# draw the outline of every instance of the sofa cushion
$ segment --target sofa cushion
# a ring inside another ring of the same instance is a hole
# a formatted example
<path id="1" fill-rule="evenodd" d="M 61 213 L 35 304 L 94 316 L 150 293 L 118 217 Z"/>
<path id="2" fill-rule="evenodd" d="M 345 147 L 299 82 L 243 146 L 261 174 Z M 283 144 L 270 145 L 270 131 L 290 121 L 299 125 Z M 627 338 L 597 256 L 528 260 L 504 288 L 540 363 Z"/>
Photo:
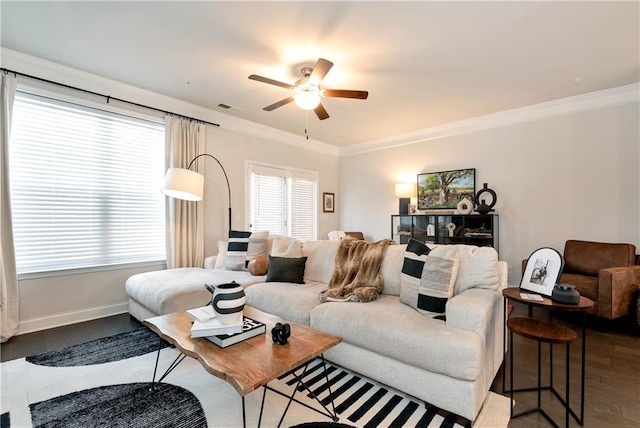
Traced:
<path id="1" fill-rule="evenodd" d="M 269 255 L 273 256 L 282 257 L 302 257 L 301 247 L 300 249 L 301 242 L 293 238 L 277 237 L 272 240 L 271 249 Z"/>
<path id="2" fill-rule="evenodd" d="M 300 284 L 304 282 L 304 274 L 307 257 L 301 257 L 297 258 L 289 257 L 279 257 L 269 256 L 269 265 L 266 282 L 287 282 Z"/>
<path id="3" fill-rule="evenodd" d="M 397 297 L 400 293 L 401 282 L 400 279 L 405 253 L 407 246 L 406 244 L 402 245 L 392 245 L 387 248 L 382 265 L 381 270 L 383 277 L 383 294 L 396 295 Z"/>
<path id="4" fill-rule="evenodd" d="M 565 272 L 570 273 L 593 276 L 597 276 L 600 269 L 628 266 L 635 264 L 635 246 L 631 244 L 613 243 L 606 243 L 572 240 L 567 240 L 564 249 Z"/>
<path id="5" fill-rule="evenodd" d="M 330 302 L 314 307 L 311 312 L 310 326 L 326 333 L 341 336 L 345 342 L 423 369 L 465 380 L 476 380 L 482 369 L 483 342 L 480 336 L 470 331 L 446 327 L 446 322 L 423 316 L 408 306 L 400 302 L 398 296 L 381 295 L 378 300 L 364 304 L 346 302 Z"/>
<path id="6" fill-rule="evenodd" d="M 454 295 L 459 294 L 468 289 L 475 288 L 497 290 L 499 286 L 498 265 L 498 255 L 496 250 L 491 247 L 480 247 L 469 245 L 435 245 L 429 254 L 434 256 L 453 259 L 458 258 L 459 262 L 457 279 L 454 288 Z"/>
<path id="7" fill-rule="evenodd" d="M 277 315 L 286 320 L 309 325 L 310 311 L 320 303 L 317 296 L 327 285 L 322 283 L 296 284 L 276 282 L 268 282 L 270 283 L 255 284 L 245 290 L 248 305 L 256 308 L 271 314 Z"/>
<path id="8" fill-rule="evenodd" d="M 400 301 L 415 309 L 422 314 L 431 317 L 443 314 L 445 313 L 447 301 L 453 296 L 453 291 L 458 269 L 458 263 L 457 259 L 446 259 L 433 256 L 427 254 L 419 282 L 411 281 L 403 281 L 401 285 Z"/>
<path id="9" fill-rule="evenodd" d="M 307 241 L 302 243 L 302 256 L 308 257 L 305 269 L 305 280 L 312 282 L 321 282 L 327 284 L 329 283 L 333 274 L 335 257 L 341 241 L 319 240 L 315 241 Z"/>
<path id="10" fill-rule="evenodd" d="M 142 305 L 155 314 L 162 315 L 178 311 L 182 311 L 202 306 L 208 303 L 211 299 L 211 293 L 204 287 L 205 283 L 216 285 L 236 281 L 244 287 L 265 281 L 266 276 L 254 276 L 245 271 L 230 271 L 219 269 L 185 268 L 178 268 L 137 274 L 128 278 L 125 284 L 125 289 L 128 296 Z"/>

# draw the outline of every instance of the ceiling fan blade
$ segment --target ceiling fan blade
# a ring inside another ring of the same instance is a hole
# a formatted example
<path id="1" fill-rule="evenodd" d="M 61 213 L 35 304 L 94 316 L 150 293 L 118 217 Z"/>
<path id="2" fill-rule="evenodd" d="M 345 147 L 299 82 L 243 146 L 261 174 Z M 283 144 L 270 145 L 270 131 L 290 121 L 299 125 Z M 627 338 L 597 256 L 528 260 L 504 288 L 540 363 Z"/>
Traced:
<path id="1" fill-rule="evenodd" d="M 289 97 L 284 99 L 273 104 L 263 108 L 263 110 L 267 111 L 271 111 L 275 109 L 283 106 L 295 100 L 294 99 L 293 97 Z"/>
<path id="2" fill-rule="evenodd" d="M 249 79 L 269 84 L 282 87 L 288 89 L 293 89 L 294 87 L 293 85 L 268 78 L 253 74 L 247 77 L 249 78 Z"/>
<path id="3" fill-rule="evenodd" d="M 322 104 L 318 104 L 318 105 L 314 110 L 319 120 L 324 120 L 329 118 L 330 117 L 328 113 Z"/>
<path id="4" fill-rule="evenodd" d="M 325 59 L 320 58 L 315 65 L 311 74 L 309 77 L 309 82 L 318 86 L 333 66 L 333 63 Z"/>
<path id="5" fill-rule="evenodd" d="M 327 89 L 323 91 L 325 97 L 351 98 L 358 99 L 363 99 L 363 100 L 368 98 L 368 91 L 354 90 L 343 90 Z"/>

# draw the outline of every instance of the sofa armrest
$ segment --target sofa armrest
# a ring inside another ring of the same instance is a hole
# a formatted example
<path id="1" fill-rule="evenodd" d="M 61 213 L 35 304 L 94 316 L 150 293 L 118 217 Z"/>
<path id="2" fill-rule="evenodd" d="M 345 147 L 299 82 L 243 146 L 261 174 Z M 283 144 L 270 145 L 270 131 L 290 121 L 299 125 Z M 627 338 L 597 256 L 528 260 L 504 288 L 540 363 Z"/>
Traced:
<path id="1" fill-rule="evenodd" d="M 469 289 L 449 300 L 446 305 L 446 320 L 447 326 L 471 331 L 477 333 L 485 342 L 488 336 L 493 335 L 496 328 L 500 329 L 503 322 L 503 300 L 500 292 L 491 290 L 481 289 Z"/>
<path id="2" fill-rule="evenodd" d="M 598 300 L 597 315 L 603 317 L 610 319 L 614 319 L 628 315 L 630 310 L 632 299 L 635 297 L 640 285 L 640 265 L 633 266 L 609 268 L 599 270 L 598 275 Z"/>
<path id="3" fill-rule="evenodd" d="M 217 255 L 213 255 L 215 256 L 210 256 L 205 258 L 204 261 L 204 268 L 207 269 L 213 269 L 215 268 L 215 264 L 217 257 Z"/>
<path id="4" fill-rule="evenodd" d="M 483 360 L 487 367 L 491 367 L 491 370 L 486 370 L 485 384 L 490 385 L 494 377 L 498 371 L 504 359 L 504 335 L 505 331 L 504 320 L 504 301 L 500 290 L 475 289 L 471 288 L 461 293 L 448 301 L 446 307 L 446 320 L 447 326 L 474 332 L 481 337 L 484 351 Z"/>

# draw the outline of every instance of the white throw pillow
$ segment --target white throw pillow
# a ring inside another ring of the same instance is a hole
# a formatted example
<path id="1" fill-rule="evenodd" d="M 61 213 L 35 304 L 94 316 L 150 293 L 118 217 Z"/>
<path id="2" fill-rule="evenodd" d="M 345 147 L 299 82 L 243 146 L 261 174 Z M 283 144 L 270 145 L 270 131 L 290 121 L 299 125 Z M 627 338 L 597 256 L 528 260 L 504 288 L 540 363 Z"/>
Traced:
<path id="1" fill-rule="evenodd" d="M 270 255 L 276 257 L 284 257 L 297 258 L 302 257 L 301 245 L 300 241 L 296 240 L 292 238 L 283 238 L 277 237 L 273 239 L 271 248 Z"/>
<path id="2" fill-rule="evenodd" d="M 247 263 L 256 257 L 261 256 L 266 258 L 268 254 L 267 250 L 268 246 L 268 239 L 269 231 L 262 231 L 260 232 L 253 232 L 249 238 L 248 244 L 247 257 Z"/>
<path id="3" fill-rule="evenodd" d="M 458 260 L 433 256 L 428 246 L 411 238 L 407 245 L 401 273 L 400 301 L 412 307 L 424 315 L 431 317 L 442 316 L 445 312 L 447 300 L 452 297 L 458 269 Z"/>
<path id="4" fill-rule="evenodd" d="M 226 241 L 218 241 L 218 253 L 216 257 L 215 262 L 214 268 L 217 269 L 224 269 L 225 262 L 228 244 L 228 242 Z"/>
<path id="5" fill-rule="evenodd" d="M 384 256 L 381 268 L 381 272 L 383 276 L 383 288 L 382 293 L 385 294 L 399 296 L 401 287 L 400 282 L 400 277 L 403 265 L 404 258 L 407 245 L 403 244 L 404 245 L 392 245 L 388 246 Z"/>
<path id="6" fill-rule="evenodd" d="M 468 289 L 475 288 L 497 290 L 499 286 L 498 265 L 498 255 L 496 250 L 491 247 L 480 247 L 469 245 L 442 245 L 436 247 L 431 250 L 430 255 L 450 259 L 457 258 L 459 262 L 458 272 L 456 282 L 454 288 L 454 295 L 459 294 Z"/>
<path id="7" fill-rule="evenodd" d="M 247 271 L 247 266 L 249 261 L 258 256 L 267 256 L 267 247 L 268 231 L 257 232 L 235 231 L 229 231 L 229 240 L 224 265 L 225 269 L 230 270 L 240 270 Z"/>
<path id="8" fill-rule="evenodd" d="M 333 274 L 336 254 L 341 241 L 319 240 L 317 241 L 307 241 L 302 243 L 302 256 L 308 257 L 306 264 L 304 276 L 306 280 L 324 283 L 328 284 Z"/>

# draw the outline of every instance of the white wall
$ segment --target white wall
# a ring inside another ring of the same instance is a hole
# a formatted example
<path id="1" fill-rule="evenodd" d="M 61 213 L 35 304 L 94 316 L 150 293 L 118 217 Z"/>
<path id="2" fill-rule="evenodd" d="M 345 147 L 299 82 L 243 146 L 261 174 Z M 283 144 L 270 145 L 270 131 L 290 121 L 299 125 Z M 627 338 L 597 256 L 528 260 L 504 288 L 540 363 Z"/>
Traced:
<path id="1" fill-rule="evenodd" d="M 496 208 L 500 216 L 500 258 L 507 261 L 511 269 L 510 282 L 519 285 L 522 259 L 539 247 L 550 246 L 562 252 L 566 239 L 577 239 L 631 243 L 640 248 L 640 159 L 639 108 L 637 103 L 588 111 L 442 138 L 381 150 L 341 157 L 340 174 L 341 229 L 360 230 L 373 240 L 390 237 L 390 214 L 397 214 L 398 200 L 394 196 L 394 183 L 419 173 L 464 168 L 476 168 L 477 190 L 485 182 L 498 193 Z"/>
<path id="2" fill-rule="evenodd" d="M 2 67 L 138 103 L 220 124 L 220 128 L 207 125 L 206 150 L 220 160 L 229 176 L 233 200 L 234 228 L 241 229 L 245 227 L 245 159 L 317 171 L 319 175 L 319 195 L 324 191 L 336 192 L 338 188 L 339 151 L 333 147 L 239 119 L 181 101 L 5 49 L 0 49 Z M 20 315 L 19 334 L 125 312 L 128 310 L 128 300 L 123 285 L 129 276 L 141 272 L 163 269 L 164 264 L 145 267 L 109 270 L 90 273 L 72 274 L 19 280 L 20 298 Z M 226 237 L 228 212 L 226 185 L 221 171 L 215 162 L 210 159 L 206 166 L 205 199 L 205 255 L 217 253 L 216 241 Z M 338 214 L 322 214 L 320 200 L 318 204 L 319 238 L 326 238 L 327 232 L 338 228 Z M 106 102 L 103 98 L 83 95 L 73 91 L 64 92 L 100 103 Z M 125 104 L 118 104 L 123 109 L 133 108 Z M 49 86 L 52 90 L 61 91 L 57 87 Z M 138 109 L 149 115 L 148 110 Z M 23 80 L 30 85 L 34 81 Z"/>
<path id="3" fill-rule="evenodd" d="M 245 208 L 246 202 L 246 179 L 245 160 L 249 160 L 319 172 L 317 212 L 318 216 L 318 239 L 326 239 L 329 231 L 338 229 L 340 216 L 336 213 L 322 213 L 322 192 L 337 192 L 339 184 L 339 160 L 337 156 L 320 153 L 312 153 L 308 150 L 247 135 L 219 128 L 207 126 L 206 151 L 220 160 L 229 177 L 232 195 L 233 228 L 237 230 L 248 230 Z M 217 254 L 217 240 L 226 240 L 228 216 L 227 189 L 222 171 L 214 161 L 209 158 L 206 168 L 204 204 L 207 221 L 205 225 L 205 255 Z"/>

